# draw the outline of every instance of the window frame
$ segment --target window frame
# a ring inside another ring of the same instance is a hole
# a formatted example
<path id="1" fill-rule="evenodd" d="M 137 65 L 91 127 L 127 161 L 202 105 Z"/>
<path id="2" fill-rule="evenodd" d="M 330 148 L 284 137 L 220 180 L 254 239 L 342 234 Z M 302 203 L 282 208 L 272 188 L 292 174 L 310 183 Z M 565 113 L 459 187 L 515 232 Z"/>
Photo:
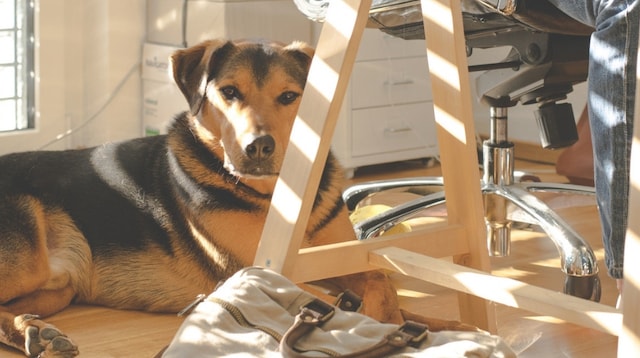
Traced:
<path id="1" fill-rule="evenodd" d="M 13 54 L 13 59 L 9 62 L 0 64 L 1 67 L 8 68 L 13 68 L 13 95 L 0 98 L 0 100 L 13 102 L 15 117 L 12 122 L 13 124 L 13 129 L 2 130 L 2 132 L 13 132 L 22 130 L 33 129 L 35 126 L 35 80 L 34 15 L 35 11 L 33 2 L 28 0 L 12 0 L 14 9 L 13 16 L 13 27 L 2 28 L 2 31 L 9 33 L 12 38 Z"/>
<path id="2" fill-rule="evenodd" d="M 70 17 L 67 1 L 55 1 L 25 0 L 33 2 L 33 64 L 34 68 L 33 83 L 30 90 L 33 91 L 33 128 L 11 131 L 0 131 L 0 155 L 7 153 L 39 149 L 65 131 L 68 127 L 66 109 L 66 103 L 67 93 L 65 73 L 67 59 L 76 53 L 66 54 L 71 50 L 65 40 L 65 35 L 79 30 L 71 27 L 78 26 L 67 21 Z M 65 141 L 49 147 L 46 149 L 65 149 Z"/>

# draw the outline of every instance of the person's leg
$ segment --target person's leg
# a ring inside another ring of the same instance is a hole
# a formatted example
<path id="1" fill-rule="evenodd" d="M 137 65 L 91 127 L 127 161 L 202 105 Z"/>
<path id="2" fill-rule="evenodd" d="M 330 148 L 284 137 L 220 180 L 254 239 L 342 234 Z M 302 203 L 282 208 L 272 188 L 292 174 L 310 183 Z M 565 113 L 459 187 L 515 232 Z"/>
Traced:
<path id="1" fill-rule="evenodd" d="M 593 140 L 595 164 L 595 183 L 603 233 L 603 244 L 605 249 L 607 272 L 612 278 L 621 279 L 623 274 L 624 242 L 627 224 L 629 176 L 629 163 L 632 135 L 634 104 L 636 84 L 636 66 L 638 46 L 639 10 L 639 0 L 549 0 L 561 10 L 580 21 L 596 28 L 591 38 L 588 88 L 589 114 Z"/>
<path id="2" fill-rule="evenodd" d="M 567 177 L 570 183 L 594 187 L 594 166 L 593 149 L 590 125 L 589 120 L 588 109 L 585 107 L 581 114 L 577 124 L 578 137 L 578 141 L 565 149 L 562 152 L 558 157 L 556 164 L 556 173 Z"/>

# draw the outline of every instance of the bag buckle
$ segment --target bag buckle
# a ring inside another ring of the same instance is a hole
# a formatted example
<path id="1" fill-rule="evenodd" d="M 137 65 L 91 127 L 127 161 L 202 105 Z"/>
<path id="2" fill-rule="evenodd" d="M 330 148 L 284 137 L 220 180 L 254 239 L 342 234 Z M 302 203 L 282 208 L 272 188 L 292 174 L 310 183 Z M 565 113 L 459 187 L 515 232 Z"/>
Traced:
<path id="1" fill-rule="evenodd" d="M 402 347 L 409 345 L 413 347 L 417 347 L 428 335 L 428 326 L 412 321 L 406 321 L 394 332 L 390 333 L 387 338 L 390 344 L 398 347 Z"/>
<path id="2" fill-rule="evenodd" d="M 304 305 L 300 309 L 300 317 L 304 322 L 308 323 L 312 323 L 316 325 L 320 325 L 326 322 L 333 316 L 335 312 L 335 307 L 321 300 L 316 298 L 312 301 Z"/>
<path id="3" fill-rule="evenodd" d="M 355 312 L 359 312 L 362 307 L 362 301 L 361 297 L 352 291 L 347 289 L 338 295 L 336 301 L 335 305 L 339 308 L 344 311 Z"/>

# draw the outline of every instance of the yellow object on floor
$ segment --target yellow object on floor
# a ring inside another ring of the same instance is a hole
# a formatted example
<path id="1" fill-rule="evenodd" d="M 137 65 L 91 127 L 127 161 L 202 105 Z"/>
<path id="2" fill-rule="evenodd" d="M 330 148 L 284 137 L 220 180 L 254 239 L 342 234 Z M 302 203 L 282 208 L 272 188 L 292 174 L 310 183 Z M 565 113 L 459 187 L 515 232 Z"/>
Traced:
<path id="1" fill-rule="evenodd" d="M 369 218 L 382 213 L 392 208 L 386 205 L 380 204 L 372 204 L 359 207 L 350 214 L 350 219 L 353 225 L 355 224 Z M 408 224 L 404 223 L 399 223 L 383 233 L 382 236 L 387 235 L 391 235 L 400 233 L 411 232 L 411 228 Z"/>

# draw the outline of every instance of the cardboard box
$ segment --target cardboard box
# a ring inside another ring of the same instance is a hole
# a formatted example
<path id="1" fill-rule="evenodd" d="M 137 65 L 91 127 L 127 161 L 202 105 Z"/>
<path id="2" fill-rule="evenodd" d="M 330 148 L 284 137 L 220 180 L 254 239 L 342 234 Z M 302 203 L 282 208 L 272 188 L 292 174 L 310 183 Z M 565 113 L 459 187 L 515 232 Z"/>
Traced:
<path id="1" fill-rule="evenodd" d="M 183 95 L 173 80 L 169 58 L 172 53 L 179 48 L 175 46 L 146 43 L 143 46 L 142 73 L 143 109 L 143 135 L 147 136 L 152 135 L 165 134 L 168 127 L 176 115 L 188 109 L 188 105 Z"/>

